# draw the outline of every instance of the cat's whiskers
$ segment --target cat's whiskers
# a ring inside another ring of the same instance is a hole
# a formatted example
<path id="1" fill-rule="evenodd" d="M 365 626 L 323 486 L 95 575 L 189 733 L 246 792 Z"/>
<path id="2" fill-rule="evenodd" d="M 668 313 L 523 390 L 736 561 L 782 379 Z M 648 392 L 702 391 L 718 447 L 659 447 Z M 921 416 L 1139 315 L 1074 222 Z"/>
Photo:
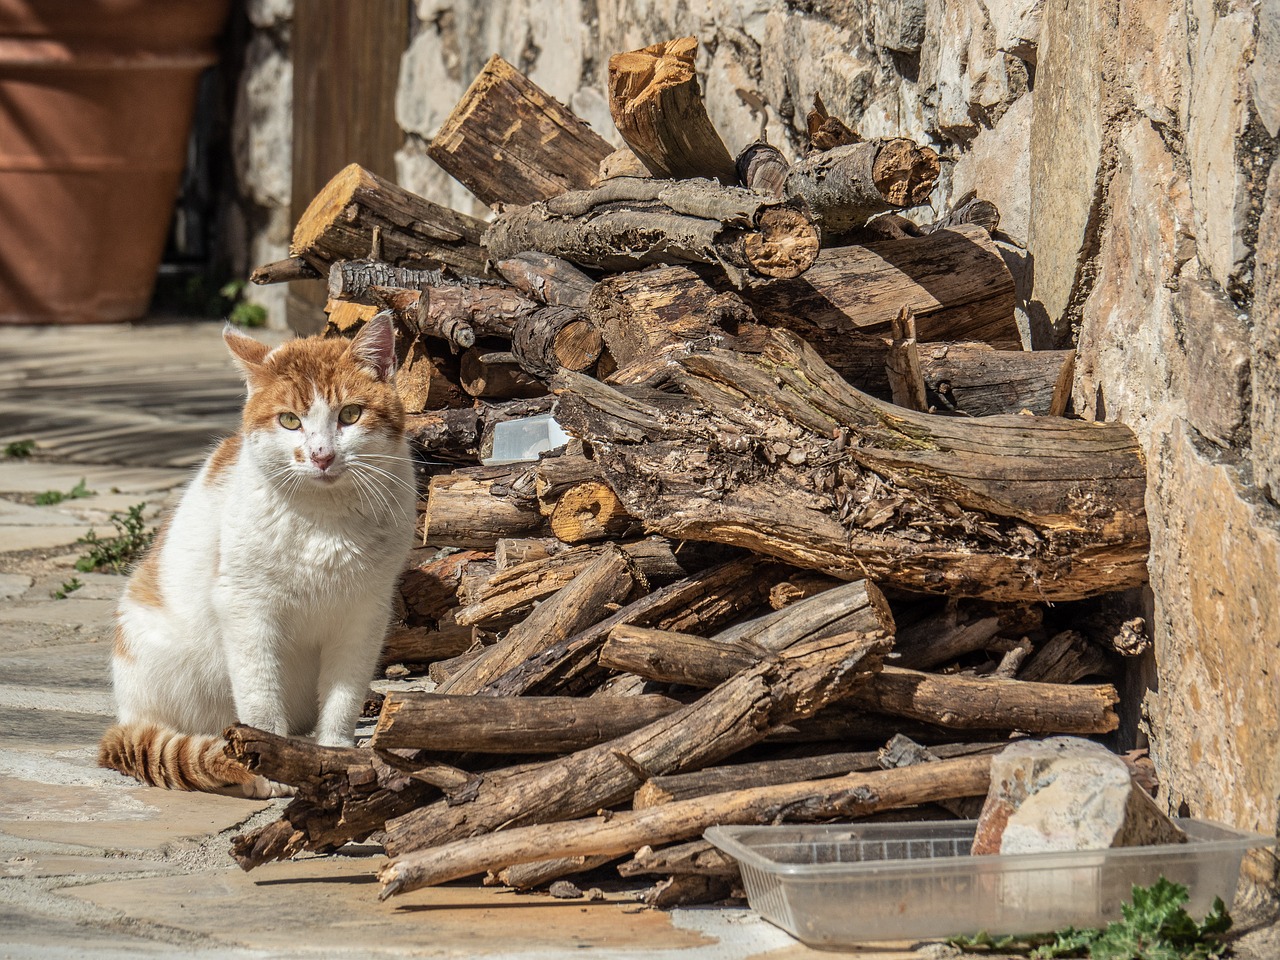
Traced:
<path id="1" fill-rule="evenodd" d="M 369 468 L 368 464 L 361 464 L 355 457 L 349 461 L 349 466 L 353 479 L 358 486 L 368 491 L 371 496 L 376 496 L 381 504 L 382 508 L 388 513 L 394 513 L 394 509 L 391 501 L 375 478 L 364 472 L 361 468 Z M 371 510 L 375 511 L 371 504 Z"/>
<path id="2" fill-rule="evenodd" d="M 350 462 L 353 466 L 358 465 L 383 477 L 399 485 L 405 492 L 410 493 L 416 498 L 418 491 L 416 485 L 375 464 L 367 463 L 362 460 L 363 454 L 352 458 Z"/>

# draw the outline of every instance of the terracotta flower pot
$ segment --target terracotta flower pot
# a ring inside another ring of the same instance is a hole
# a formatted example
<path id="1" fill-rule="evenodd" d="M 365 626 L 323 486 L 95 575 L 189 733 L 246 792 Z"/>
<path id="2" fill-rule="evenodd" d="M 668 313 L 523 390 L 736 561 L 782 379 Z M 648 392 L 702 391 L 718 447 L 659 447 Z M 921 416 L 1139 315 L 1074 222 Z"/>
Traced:
<path id="1" fill-rule="evenodd" d="M 214 42 L 226 17 L 228 0 L 0 0 L 0 324 L 111 322 L 139 318 L 148 307 L 182 171 L 200 71 L 214 61 Z"/>

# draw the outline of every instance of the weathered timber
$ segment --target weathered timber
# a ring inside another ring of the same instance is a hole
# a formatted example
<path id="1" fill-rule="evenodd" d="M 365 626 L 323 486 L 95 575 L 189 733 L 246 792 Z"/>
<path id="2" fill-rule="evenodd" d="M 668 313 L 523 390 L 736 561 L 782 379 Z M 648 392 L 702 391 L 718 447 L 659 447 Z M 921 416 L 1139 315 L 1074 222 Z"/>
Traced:
<path id="1" fill-rule="evenodd" d="M 384 703 L 371 745 L 376 749 L 405 748 L 497 754 L 564 754 L 594 746 L 640 728 L 682 707 L 677 701 L 658 695 L 624 697 L 615 701 L 568 697 L 480 697 L 411 692 L 390 692 Z"/>
<path id="2" fill-rule="evenodd" d="M 501 885 L 520 890 L 536 889 L 564 876 L 590 871 L 606 864 L 615 858 L 611 855 L 561 858 L 514 865 L 488 874 L 483 882 L 486 886 Z"/>
<path id="3" fill-rule="evenodd" d="M 713 824 L 745 824 L 861 817 L 885 810 L 956 797 L 984 795 L 988 788 L 990 757 L 968 757 L 894 770 L 852 774 L 832 779 L 754 788 L 679 801 L 643 811 L 624 812 L 565 823 L 518 827 L 403 855 L 381 870 L 382 898 L 477 873 L 489 868 L 551 857 L 626 853 L 644 847 L 694 838 Z"/>
<path id="4" fill-rule="evenodd" d="M 437 557 L 407 567 L 402 574 L 399 588 L 407 617 L 412 624 L 434 623 L 448 611 L 458 606 L 460 589 L 465 569 L 469 563 L 490 559 L 490 553 L 468 550 Z"/>
<path id="5" fill-rule="evenodd" d="M 505 538 L 499 541 L 495 547 L 494 556 L 497 573 L 504 573 L 527 562 L 543 560 L 567 550 L 575 549 L 553 537 L 542 538 Z M 468 597 L 466 602 L 470 603 L 480 599 L 480 593 Z M 488 590 L 487 583 L 481 590 Z"/>
<path id="6" fill-rule="evenodd" d="M 644 892 L 643 901 L 647 906 L 664 910 L 713 903 L 731 896 L 734 890 L 734 880 L 723 877 L 702 874 L 682 873 L 666 877 Z"/>
<path id="7" fill-rule="evenodd" d="M 815 93 L 811 110 L 806 115 L 806 125 L 809 138 L 809 152 L 826 151 L 843 146 L 860 142 L 862 138 L 841 119 L 830 114 L 822 100 L 820 94 Z"/>
<path id="8" fill-rule="evenodd" d="M 781 198 L 784 193 L 784 185 L 790 166 L 789 162 L 779 149 L 763 141 L 755 141 L 743 149 L 735 159 L 735 167 L 738 183 L 744 187 L 767 195 Z"/>
<path id="9" fill-rule="evenodd" d="M 1075 355 L 1075 350 L 1034 351 L 994 350 L 978 344 L 919 344 L 917 350 L 929 405 L 939 412 L 956 412 L 974 416 L 987 416 L 1028 410 L 1035 415 L 1060 416 L 1066 413 L 1070 403 Z"/>
<path id="10" fill-rule="evenodd" d="M 616 177 L 652 177 L 651 172 L 629 147 L 624 146 L 603 159 L 599 166 L 595 185 Z"/>
<path id="11" fill-rule="evenodd" d="M 654 177 L 673 179 L 701 177 L 718 179 L 727 184 L 735 182 L 734 162 L 707 115 L 694 63 L 699 41 L 693 37 L 683 37 L 610 57 L 608 68 L 609 111 L 623 139 Z"/>
<path id="12" fill-rule="evenodd" d="M 567 260 L 534 251 L 525 251 L 497 263 L 494 268 L 509 283 L 527 296 L 548 305 L 584 308 L 596 282 Z"/>
<path id="13" fill-rule="evenodd" d="M 637 674 L 645 678 L 686 684 L 688 676 L 694 678 L 696 686 L 706 686 L 699 681 L 709 675 L 725 677 L 758 663 L 765 654 L 764 649 L 748 641 L 720 642 L 709 638 L 624 624 L 613 628 L 599 652 L 599 665 L 610 669 Z"/>
<path id="14" fill-rule="evenodd" d="M 870 217 L 896 207 L 912 206 L 924 202 L 936 183 L 939 173 L 937 153 L 910 140 L 900 138 L 855 143 L 812 154 L 790 167 L 783 185 L 783 197 L 802 200 L 818 218 L 824 239 L 837 236 L 852 228 L 862 226 Z"/>
<path id="15" fill-rule="evenodd" d="M 523 317 L 516 323 L 512 338 L 511 353 L 524 369 L 535 376 L 548 377 L 553 375 L 561 368 L 583 372 L 593 370 L 605 346 L 600 331 L 578 308 L 565 306 L 546 306 Z"/>
<path id="16" fill-rule="evenodd" d="M 481 409 L 474 406 L 463 408 L 447 408 L 406 415 L 405 435 L 411 446 L 429 458 L 464 464 L 477 464 L 483 417 Z"/>
<path id="17" fill-rule="evenodd" d="M 619 865 L 618 872 L 622 877 L 631 877 L 649 874 L 686 874 L 722 877 L 731 879 L 739 877 L 738 862 L 705 840 L 696 840 L 655 850 L 647 845 L 640 848 L 632 859 Z"/>
<path id="18" fill-rule="evenodd" d="M 875 400 L 848 385 L 802 340 L 774 330 L 754 355 L 714 348 L 674 358 L 668 380 L 688 397 L 683 407 L 669 394 L 629 387 L 629 393 L 571 373 L 557 378 L 558 418 L 574 435 L 590 442 L 611 488 L 649 530 L 678 539 L 708 540 L 745 547 L 795 564 L 852 579 L 871 577 L 919 591 L 1011 601 L 1076 599 L 1141 584 L 1146 577 L 1145 465 L 1134 434 L 1126 426 L 1030 416 L 957 418 L 918 413 Z"/>
<path id="19" fill-rule="evenodd" d="M 419 336 L 410 340 L 395 378 L 397 392 L 407 413 L 469 406 L 473 400 L 461 387 L 458 361 L 444 345 L 426 337 Z"/>
<path id="20" fill-rule="evenodd" d="M 778 584 L 770 591 L 769 604 L 774 610 L 780 610 L 799 601 L 834 588 L 843 582 L 839 579 L 814 571 L 800 571 Z"/>
<path id="21" fill-rule="evenodd" d="M 879 769 L 876 751 L 822 753 L 818 755 L 706 767 L 701 770 L 650 778 L 636 792 L 633 798 L 633 808 L 638 810 L 692 797 L 746 788 L 839 776 L 854 772 Z"/>
<path id="22" fill-rule="evenodd" d="M 485 346 L 473 346 L 462 354 L 459 366 L 459 378 L 463 390 L 472 397 L 494 400 L 527 399 L 543 395 L 547 392 L 544 384 L 534 376 L 527 372 L 512 353 Z"/>
<path id="23" fill-rule="evenodd" d="M 989 616 L 970 621 L 959 622 L 953 612 L 944 612 L 898 632 L 895 651 L 898 655 L 896 665 L 918 669 L 926 669 L 947 664 L 968 653 L 991 648 L 991 641 L 1000 633 L 1001 625 L 999 616 Z"/>
<path id="24" fill-rule="evenodd" d="M 454 330 L 469 329 L 475 335 L 483 336 L 512 337 L 518 319 L 535 312 L 540 306 L 513 287 L 500 284 L 452 284 L 448 285 L 427 285 L 422 287 L 416 316 L 418 327 L 423 333 L 461 344 Z"/>
<path id="25" fill-rule="evenodd" d="M 258 285 L 288 282 L 300 280 L 322 279 L 322 274 L 300 257 L 290 257 L 257 267 L 250 274 L 250 281 Z"/>
<path id="26" fill-rule="evenodd" d="M 532 615 L 510 630 L 502 640 L 487 649 L 473 663 L 438 687 L 440 693 L 471 694 L 481 690 L 493 679 L 558 642 L 604 619 L 607 606 L 623 601 L 632 589 L 638 576 L 626 554 L 615 545 L 607 545 L 577 578 L 540 604 Z"/>
<path id="27" fill-rule="evenodd" d="M 481 284 L 493 282 L 471 277 L 460 278 L 441 268 L 395 266 L 380 260 L 361 259 L 337 261 L 330 265 L 327 277 L 327 295 L 331 299 L 370 304 L 375 302 L 370 292 L 371 288 L 384 287 L 416 290 L 424 286 L 443 286 L 461 284 Z"/>
<path id="28" fill-rule="evenodd" d="M 918 238 L 824 249 L 804 276 L 746 289 L 743 294 L 766 323 L 793 329 L 823 351 L 817 340 L 855 333 L 887 334 L 891 323 L 903 306 L 909 306 L 915 315 L 919 340 L 976 340 L 1011 349 L 1020 348 L 1021 342 L 1014 316 L 1014 286 L 1012 276 L 987 233 L 979 227 L 966 225 Z"/>
<path id="29" fill-rule="evenodd" d="M 890 644 L 887 640 L 858 633 L 801 643 L 727 680 L 694 703 L 625 736 L 515 774 L 488 774 L 470 800 L 450 806 L 440 801 L 387 823 L 386 844 L 391 855 L 498 828 L 574 818 L 627 798 L 648 776 L 705 766 L 761 740 L 771 727 L 811 714 L 851 694 L 877 671 Z"/>
<path id="30" fill-rule="evenodd" d="M 720 186 L 704 179 L 676 181 L 616 177 L 591 190 L 574 191 L 531 206 L 509 208 L 497 217 L 484 235 L 484 244 L 493 260 L 501 260 L 530 249 L 552 254 L 582 265 L 608 270 L 627 270 L 646 264 L 689 262 L 718 264 L 736 284 L 744 284 L 751 278 L 796 278 L 812 265 L 818 253 L 818 233 L 808 216 L 791 205 L 741 188 Z"/>
<path id="31" fill-rule="evenodd" d="M 1036 650 L 1034 654 L 1023 664 L 1017 675 L 1020 680 L 1047 683 L 1073 684 L 1087 676 L 1106 675 L 1112 671 L 1112 665 L 1106 654 L 1077 631 L 1069 630 L 1057 633 Z"/>
<path id="32" fill-rule="evenodd" d="M 368 259 L 384 261 L 396 266 L 447 266 L 467 276 L 485 276 L 486 256 L 479 244 L 485 228 L 484 222 L 425 200 L 353 163 L 334 176 L 304 211 L 295 228 L 290 253 L 305 260 L 324 277 L 334 261 Z"/>
<path id="33" fill-rule="evenodd" d="M 878 753 L 878 763 L 882 769 L 897 769 L 941 760 L 941 754 L 912 740 L 906 736 L 900 734 L 890 739 Z M 985 801 L 984 796 L 941 800 L 937 804 L 960 820 L 977 819 Z M 1008 743 L 987 746 L 981 753 L 1000 753 Z"/>
<path id="34" fill-rule="evenodd" d="M 447 612 L 434 627 L 403 627 L 390 630 L 384 642 L 380 663 L 386 665 L 398 663 L 411 664 L 426 664 L 439 660 L 448 659 L 463 653 L 471 646 L 473 633 L 472 628 L 453 622 L 451 612 Z"/>
<path id="35" fill-rule="evenodd" d="M 969 191 L 955 202 L 949 211 L 938 220 L 924 228 L 924 232 L 928 233 L 962 224 L 972 224 L 980 226 L 989 233 L 994 233 L 998 228 L 1000 217 L 999 211 L 995 204 L 978 198 L 975 191 Z"/>
<path id="36" fill-rule="evenodd" d="M 496 54 L 489 59 L 428 146 L 428 155 L 486 204 L 527 204 L 592 184 L 600 161 L 612 151 L 612 147 L 573 113 Z"/>
<path id="37" fill-rule="evenodd" d="M 910 307 L 904 307 L 891 326 L 892 339 L 886 359 L 886 369 L 894 403 L 909 409 L 923 412 L 929 409 L 926 394 L 926 387 L 920 364 L 914 317 Z"/>
<path id="38" fill-rule="evenodd" d="M 769 564 L 752 557 L 723 563 L 661 588 L 628 604 L 605 620 L 556 644 L 492 681 L 484 692 L 501 696 L 515 696 L 533 693 L 575 692 L 599 680 L 603 670 L 597 662 L 599 648 L 612 628 L 625 622 L 683 631 L 711 630 L 760 605 L 773 582 Z"/>
<path id="39" fill-rule="evenodd" d="M 549 528 L 546 520 L 539 511 L 534 493 L 534 477 L 526 464 L 466 468 L 431 477 L 420 533 L 423 544 L 492 550 L 498 539 L 505 537 L 542 535 Z"/>

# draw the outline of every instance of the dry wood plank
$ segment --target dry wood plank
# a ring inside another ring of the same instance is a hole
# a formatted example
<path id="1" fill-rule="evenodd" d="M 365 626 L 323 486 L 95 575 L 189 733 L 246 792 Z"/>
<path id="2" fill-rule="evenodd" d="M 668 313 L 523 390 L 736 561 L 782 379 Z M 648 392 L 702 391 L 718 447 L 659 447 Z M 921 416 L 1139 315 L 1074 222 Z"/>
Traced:
<path id="1" fill-rule="evenodd" d="M 591 190 L 569 192 L 541 203 L 504 210 L 486 231 L 483 242 L 493 260 L 502 260 L 530 250 L 556 255 L 574 263 L 607 270 L 624 270 L 655 263 L 690 262 L 719 265 L 735 283 L 744 284 L 752 278 L 798 277 L 813 264 L 818 252 L 818 233 L 808 216 L 790 204 L 736 187 L 724 187 L 702 180 L 681 181 L 615 178 Z"/>
<path id="2" fill-rule="evenodd" d="M 834 779 L 755 788 L 680 801 L 651 809 L 561 823 L 517 827 L 401 855 L 379 873 L 383 898 L 478 873 L 490 868 L 551 857 L 618 854 L 699 836 L 710 825 L 764 823 L 858 817 L 900 807 L 958 797 L 984 795 L 989 785 L 990 757 L 968 757 L 894 770 L 852 774 Z"/>
<path id="3" fill-rule="evenodd" d="M 334 176 L 309 204 L 295 227 L 290 254 L 303 259 L 325 277 L 334 261 L 372 259 L 400 266 L 447 266 L 463 274 L 477 277 L 486 275 L 486 256 L 480 245 L 485 223 L 417 196 L 353 163 Z"/>
<path id="4" fill-rule="evenodd" d="M 697 77 L 695 62 L 698 42 L 694 37 L 682 37 L 612 56 L 608 65 L 609 108 L 615 124 L 626 143 L 654 177 L 671 179 L 714 178 L 726 184 L 735 182 L 734 162 L 708 117 Z"/>
<path id="5" fill-rule="evenodd" d="M 420 533 L 423 544 L 491 550 L 499 539 L 512 536 L 541 535 L 547 531 L 548 525 L 538 508 L 534 490 L 534 476 L 526 464 L 466 468 L 431 477 Z"/>
<path id="6" fill-rule="evenodd" d="M 940 412 L 957 412 L 976 417 L 1028 411 L 1036 415 L 1059 416 L 1065 414 L 1070 404 L 1075 350 L 1046 351 L 994 350 L 975 344 L 938 344 L 920 344 L 918 351 L 921 370 L 930 404 Z"/>
<path id="7" fill-rule="evenodd" d="M 674 359 L 667 380 L 687 398 L 640 388 L 617 389 L 574 374 L 557 377 L 558 418 L 572 434 L 592 444 L 607 481 L 631 514 L 643 520 L 649 530 L 678 539 L 706 540 L 746 547 L 800 566 L 854 579 L 870 576 L 918 591 L 1010 601 L 1078 599 L 1140 584 L 1146 580 L 1145 465 L 1135 437 L 1126 426 L 1030 416 L 958 418 L 917 413 L 876 400 L 849 386 L 799 338 L 774 330 L 755 354 L 711 348 Z"/>
<path id="8" fill-rule="evenodd" d="M 859 633 L 800 643 L 720 684 L 696 702 L 628 735 L 515 774 L 490 773 L 467 802 L 433 804 L 387 822 L 386 847 L 393 856 L 458 837 L 507 827 L 576 817 L 627 798 L 649 776 L 702 766 L 714 762 L 762 739 L 770 728 L 816 712 L 828 704 L 847 697 L 875 673 L 891 644 L 885 639 Z"/>
<path id="9" fill-rule="evenodd" d="M 428 155 L 485 203 L 527 204 L 591 185 L 601 160 L 613 150 L 612 146 L 561 103 L 496 54 L 489 59 L 428 146 Z"/>

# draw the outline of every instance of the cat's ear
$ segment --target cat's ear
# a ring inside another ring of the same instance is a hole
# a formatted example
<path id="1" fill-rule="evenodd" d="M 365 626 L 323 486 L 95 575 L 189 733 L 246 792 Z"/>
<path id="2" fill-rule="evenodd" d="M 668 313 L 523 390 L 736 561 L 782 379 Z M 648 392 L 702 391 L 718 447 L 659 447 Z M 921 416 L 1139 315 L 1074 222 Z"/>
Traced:
<path id="1" fill-rule="evenodd" d="M 396 371 L 395 340 L 395 332 L 390 311 L 384 311 L 377 314 L 365 323 L 353 339 L 349 348 L 349 354 L 356 363 L 384 382 L 389 381 Z"/>
<path id="2" fill-rule="evenodd" d="M 270 351 L 270 347 L 242 333 L 229 324 L 224 327 L 223 337 L 234 359 L 244 375 L 247 383 L 252 387 L 253 376 L 259 369 L 266 356 Z"/>

